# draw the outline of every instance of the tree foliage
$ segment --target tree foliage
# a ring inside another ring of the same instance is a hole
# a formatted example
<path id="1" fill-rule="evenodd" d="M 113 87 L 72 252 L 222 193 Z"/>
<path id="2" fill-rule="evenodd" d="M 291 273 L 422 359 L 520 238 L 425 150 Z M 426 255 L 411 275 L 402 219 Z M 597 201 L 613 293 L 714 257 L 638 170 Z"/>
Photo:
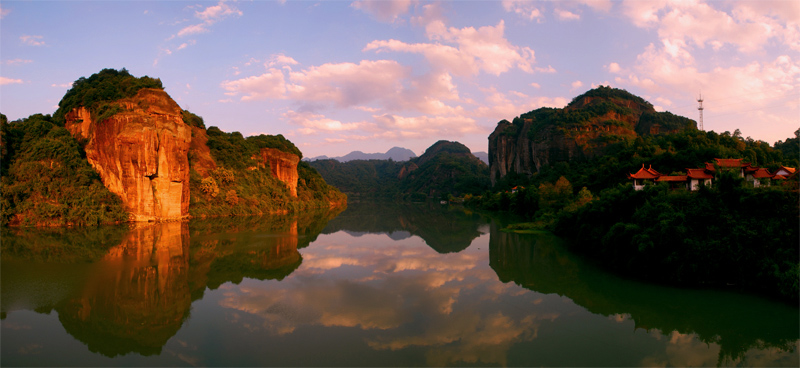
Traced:
<path id="1" fill-rule="evenodd" d="M 60 125 L 64 124 L 66 114 L 75 108 L 86 107 L 99 122 L 122 110 L 119 106 L 108 104 L 120 99 L 134 96 L 140 89 L 147 88 L 164 89 L 160 79 L 145 76 L 138 78 L 131 75 L 124 67 L 120 71 L 113 69 L 104 69 L 88 78 L 82 77 L 75 81 L 59 103 L 59 107 L 54 114 L 54 121 Z"/>
<path id="2" fill-rule="evenodd" d="M 35 114 L 27 118 L 9 124 L 4 115 L 0 121 L 0 133 L 3 149 L 0 168 L 2 179 L 2 192 L 0 220 L 1 224 L 40 225 L 50 226 L 65 225 L 93 225 L 126 221 L 128 216 L 119 197 L 109 192 L 100 180 L 99 176 L 86 160 L 82 146 L 66 129 L 54 123 L 53 118 L 48 115 Z"/>

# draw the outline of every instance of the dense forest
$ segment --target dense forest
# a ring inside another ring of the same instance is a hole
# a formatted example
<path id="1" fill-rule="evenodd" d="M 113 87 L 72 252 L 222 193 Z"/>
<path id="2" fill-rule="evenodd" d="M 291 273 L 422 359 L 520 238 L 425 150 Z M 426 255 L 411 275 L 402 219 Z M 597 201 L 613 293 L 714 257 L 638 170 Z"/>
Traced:
<path id="1" fill-rule="evenodd" d="M 571 240 L 572 248 L 588 254 L 613 269 L 642 278 L 686 285 L 726 285 L 763 292 L 793 300 L 798 300 L 800 273 L 800 256 L 797 245 L 800 198 L 797 179 L 776 181 L 770 186 L 754 188 L 737 175 L 720 173 L 711 187 L 702 187 L 700 191 L 671 190 L 667 184 L 647 186 L 643 191 L 635 191 L 626 176 L 646 165 L 666 174 L 685 175 L 687 168 L 701 167 L 717 158 L 742 158 L 746 162 L 774 171 L 781 166 L 798 167 L 800 130 L 791 138 L 771 146 L 765 142 L 742 137 L 738 131 L 719 133 L 689 130 L 678 133 L 632 137 L 607 146 L 607 155 L 590 159 L 558 163 L 530 176 L 512 173 L 501 179 L 493 189 L 478 196 L 467 196 L 467 205 L 495 211 L 508 211 L 523 215 L 529 222 L 510 226 L 509 230 L 529 230 L 546 229 Z"/>
<path id="2" fill-rule="evenodd" d="M 1 187 L 0 208 L 0 222 L 4 225 L 11 223 L 25 226 L 42 225 L 48 226 L 67 225 L 93 225 L 123 221 L 127 219 L 127 214 L 119 197 L 107 190 L 99 176 L 86 159 L 82 143 L 75 139 L 66 128 L 56 123 L 50 115 L 37 114 L 9 124 L 5 115 L 0 114 L 0 181 Z"/>
<path id="3" fill-rule="evenodd" d="M 319 160 L 310 162 L 310 165 L 317 169 L 327 182 L 346 193 L 369 197 L 412 200 L 445 199 L 451 196 L 462 196 L 468 194 L 479 194 L 489 188 L 488 167 L 470 152 L 466 146 L 457 142 L 439 141 L 427 149 L 424 154 L 404 162 L 398 162 L 391 160 L 355 160 L 343 163 L 333 160 Z"/>

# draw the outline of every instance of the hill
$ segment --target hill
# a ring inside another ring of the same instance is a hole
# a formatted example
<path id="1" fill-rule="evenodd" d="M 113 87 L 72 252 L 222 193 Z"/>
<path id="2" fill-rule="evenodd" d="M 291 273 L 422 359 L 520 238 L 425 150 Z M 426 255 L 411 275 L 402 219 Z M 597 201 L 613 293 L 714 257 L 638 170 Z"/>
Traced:
<path id="1" fill-rule="evenodd" d="M 392 198 L 402 198 L 420 200 L 427 198 L 438 198 L 449 195 L 461 195 L 471 193 L 479 193 L 488 188 L 488 166 L 475 157 L 466 146 L 457 142 L 439 141 L 427 149 L 423 155 L 412 159 L 405 163 L 387 160 L 355 160 L 344 163 L 333 160 L 321 160 L 310 162 L 311 166 L 317 169 L 325 180 L 346 193 L 375 197 Z"/>
<path id="2" fill-rule="evenodd" d="M 383 160 L 406 161 L 417 156 L 413 151 L 408 149 L 399 147 L 393 147 L 385 153 L 366 153 L 359 151 L 353 151 L 344 156 L 337 157 L 319 156 L 304 159 L 304 161 L 311 161 L 331 159 L 341 162 L 347 162 L 355 160 Z"/>
<path id="3" fill-rule="evenodd" d="M 346 199 L 338 190 L 327 185 L 315 170 L 300 161 L 303 153 L 281 135 L 244 137 L 239 132 L 225 133 L 215 127 L 206 129 L 202 118 L 182 109 L 163 89 L 160 80 L 147 77 L 134 77 L 125 70 L 105 69 L 87 78 L 79 78 L 62 99 L 54 116 L 37 114 L 11 123 L 3 116 L 0 121 L 2 192 L 2 223 L 17 225 L 89 225 L 127 221 L 158 221 L 186 219 L 190 216 L 252 214 L 283 212 L 312 207 L 333 206 L 345 203 Z"/>
<path id="4" fill-rule="evenodd" d="M 675 133 L 697 129 L 694 121 L 666 112 L 656 112 L 650 103 L 623 90 L 601 86 L 574 98 L 565 108 L 542 108 L 522 114 L 511 122 L 501 120 L 489 138 L 490 177 L 493 185 L 510 174 L 530 176 L 556 164 L 580 161 L 602 156 L 608 153 L 608 147 L 614 144 L 644 136 Z"/>

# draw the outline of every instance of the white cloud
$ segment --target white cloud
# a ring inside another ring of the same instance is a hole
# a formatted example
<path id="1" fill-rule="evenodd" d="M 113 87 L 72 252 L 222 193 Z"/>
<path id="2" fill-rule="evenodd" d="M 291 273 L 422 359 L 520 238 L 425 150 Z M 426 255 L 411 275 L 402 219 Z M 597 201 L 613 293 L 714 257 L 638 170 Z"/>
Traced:
<path id="1" fill-rule="evenodd" d="M 72 83 L 65 83 L 57 84 L 53 83 L 55 84 L 51 84 L 51 87 L 64 88 L 70 88 L 72 87 Z"/>
<path id="2" fill-rule="evenodd" d="M 20 84 L 24 82 L 20 79 L 13 79 L 5 77 L 0 76 L 0 85 L 16 84 Z"/>
<path id="3" fill-rule="evenodd" d="M 578 80 L 573 82 L 572 81 L 571 86 L 572 90 L 575 90 L 583 86 L 584 85 L 584 83 Z"/>
<path id="4" fill-rule="evenodd" d="M 411 5 L 416 3 L 416 1 L 410 0 L 395 0 L 391 1 L 377 0 L 357 0 L 350 4 L 353 8 L 358 9 L 373 16 L 380 21 L 393 23 L 398 21 L 400 17 L 408 13 Z"/>
<path id="5" fill-rule="evenodd" d="M 24 44 L 32 46 L 42 46 L 46 44 L 43 40 L 43 36 L 39 35 L 24 35 L 19 37 L 23 44 Z"/>
<path id="6" fill-rule="evenodd" d="M 621 68 L 619 64 L 615 62 L 611 62 L 607 67 L 608 71 L 615 74 L 620 72 L 621 70 Z"/>
<path id="7" fill-rule="evenodd" d="M 0 19 L 1 19 L 8 15 L 11 11 L 10 9 L 6 8 L 4 8 L 0 6 Z"/>

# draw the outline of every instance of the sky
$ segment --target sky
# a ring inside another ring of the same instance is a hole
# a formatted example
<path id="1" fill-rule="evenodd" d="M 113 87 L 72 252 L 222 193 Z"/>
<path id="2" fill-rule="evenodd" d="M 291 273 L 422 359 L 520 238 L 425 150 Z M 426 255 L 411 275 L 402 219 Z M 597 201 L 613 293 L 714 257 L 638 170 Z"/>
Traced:
<path id="1" fill-rule="evenodd" d="M 437 140 L 459 141 L 474 151 L 488 151 L 488 137 L 498 122 L 541 107 L 565 107 L 572 98 L 600 85 L 624 89 L 651 102 L 657 109 L 699 120 L 697 97 L 702 93 L 704 130 L 735 132 L 770 144 L 793 136 L 800 125 L 800 1 L 591 0 L 573 1 L 367 1 L 0 1 L 0 6 L 0 111 L 13 121 L 37 113 L 52 114 L 73 81 L 108 68 L 126 68 L 133 76 L 160 77 L 166 90 L 181 107 L 203 117 L 207 125 L 248 135 L 282 134 L 296 144 L 306 157 L 344 155 L 352 151 L 385 152 L 393 146 L 409 148 L 419 155 Z"/>

